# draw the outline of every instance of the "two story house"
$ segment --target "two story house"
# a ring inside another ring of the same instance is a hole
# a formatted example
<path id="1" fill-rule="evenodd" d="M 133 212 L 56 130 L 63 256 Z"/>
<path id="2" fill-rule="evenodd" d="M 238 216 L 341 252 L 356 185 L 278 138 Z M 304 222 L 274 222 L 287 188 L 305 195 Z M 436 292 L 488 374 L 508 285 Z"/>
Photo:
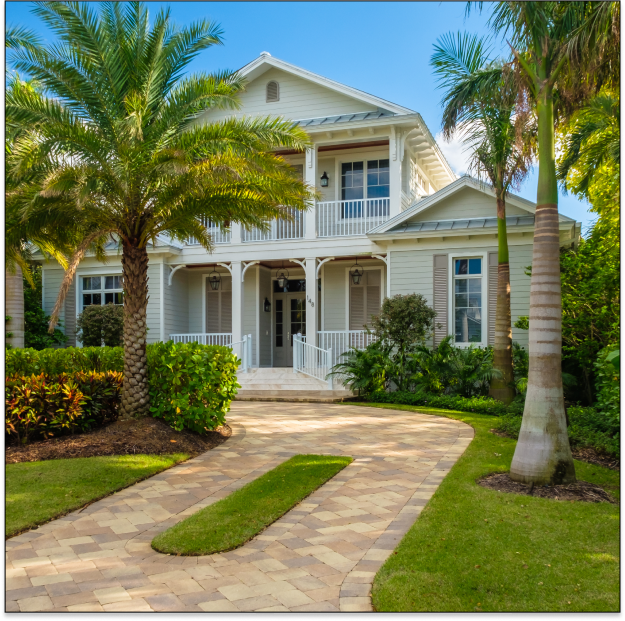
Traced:
<path id="1" fill-rule="evenodd" d="M 315 146 L 305 153 L 282 151 L 284 156 L 322 196 L 313 209 L 296 215 L 293 221 L 275 220 L 267 232 L 233 225 L 227 232 L 213 229 L 214 251 L 210 255 L 191 238 L 184 246 L 162 238 L 149 251 L 148 339 L 228 344 L 245 341 L 249 367 L 292 367 L 297 334 L 309 345 L 332 354 L 325 364 L 333 364 L 350 345 L 363 346 L 369 341 L 364 329 L 386 296 L 415 292 L 423 294 L 438 314 L 435 342 L 452 333 L 456 344 L 493 344 L 497 269 L 496 201 L 491 187 L 468 177 L 456 177 L 419 113 L 279 60 L 264 52 L 240 71 L 249 80 L 237 115 L 273 115 L 291 119 L 307 130 Z M 61 318 L 71 345 L 75 345 L 76 316 L 89 304 L 122 303 L 121 261 L 113 245 L 107 265 L 87 256 L 79 267 Z M 512 321 L 529 313 L 529 277 L 525 270 L 531 263 L 535 204 L 515 195 L 507 200 L 511 272 Z M 53 308 L 63 273 L 57 264 L 43 263 L 44 282 L 43 305 L 48 314 Z M 561 214 L 560 231 L 562 245 L 574 243 L 580 233 L 580 224 Z M 214 110 L 202 117 L 207 121 L 220 120 L 233 112 Z M 527 333 L 514 329 L 513 338 L 526 346 Z"/>

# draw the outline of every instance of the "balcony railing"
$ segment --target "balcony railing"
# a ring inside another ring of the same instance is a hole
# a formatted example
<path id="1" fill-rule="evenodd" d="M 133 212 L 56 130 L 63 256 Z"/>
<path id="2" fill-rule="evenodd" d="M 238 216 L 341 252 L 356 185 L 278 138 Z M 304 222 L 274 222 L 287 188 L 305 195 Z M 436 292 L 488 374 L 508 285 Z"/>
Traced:
<path id="1" fill-rule="evenodd" d="M 289 220 L 279 218 L 271 221 L 270 228 L 266 231 L 262 231 L 255 227 L 249 230 L 244 228 L 242 230 L 242 242 L 248 242 L 269 241 L 280 240 L 299 239 L 304 237 L 304 213 L 294 208 L 287 208 L 293 219 Z"/>
<path id="2" fill-rule="evenodd" d="M 210 234 L 214 244 L 223 244 L 230 243 L 231 239 L 231 233 L 229 229 L 222 229 L 217 226 L 212 225 L 210 221 L 206 219 L 201 219 Z M 187 242 L 188 245 L 195 245 L 199 244 L 198 240 L 194 237 L 190 237 Z"/>
<path id="3" fill-rule="evenodd" d="M 346 201 L 334 201 L 317 203 L 317 237 L 328 237 L 364 235 L 373 229 L 389 219 L 390 209 L 390 198 L 377 198 Z"/>

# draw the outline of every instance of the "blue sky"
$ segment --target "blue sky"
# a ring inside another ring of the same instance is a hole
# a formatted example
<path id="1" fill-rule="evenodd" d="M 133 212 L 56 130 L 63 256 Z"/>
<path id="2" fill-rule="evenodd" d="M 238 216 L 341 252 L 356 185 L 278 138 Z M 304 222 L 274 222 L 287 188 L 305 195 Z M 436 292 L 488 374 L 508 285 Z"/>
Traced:
<path id="1" fill-rule="evenodd" d="M 429 63 L 436 39 L 447 32 L 465 31 L 488 35 L 487 14 L 473 13 L 465 19 L 466 2 L 344 2 L 331 3 L 303 2 L 148 2 L 150 10 L 155 14 L 161 7 L 169 5 L 175 20 L 180 24 L 186 24 L 202 17 L 220 23 L 224 33 L 224 45 L 204 52 L 190 65 L 190 71 L 236 70 L 255 58 L 263 51 L 306 69 L 418 111 L 434 135 L 439 134 L 441 117 L 440 97 Z M 30 11 L 33 5 L 27 2 L 6 2 L 6 24 L 27 26 L 50 41 L 50 32 Z M 581 221 L 585 228 L 594 218 L 586 202 L 560 194 L 560 212 Z M 464 172 L 465 157 L 459 143 L 446 144 L 439 139 L 440 146 L 457 174 Z M 537 171 L 526 179 L 518 193 L 527 199 L 536 200 Z M 501 53 L 505 53 L 504 43 L 496 42 L 494 47 Z"/>

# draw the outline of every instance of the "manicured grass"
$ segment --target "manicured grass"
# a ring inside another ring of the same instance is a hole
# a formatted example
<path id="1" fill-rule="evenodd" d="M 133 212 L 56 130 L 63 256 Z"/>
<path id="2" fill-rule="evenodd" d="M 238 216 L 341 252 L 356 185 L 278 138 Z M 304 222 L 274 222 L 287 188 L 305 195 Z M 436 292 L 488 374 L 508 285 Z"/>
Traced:
<path id="1" fill-rule="evenodd" d="M 186 454 L 142 455 L 107 456 L 19 463 L 6 465 L 6 537 L 11 536 L 79 508 L 89 502 L 98 499 L 166 469 L 188 458 Z"/>
<path id="2" fill-rule="evenodd" d="M 151 543 L 155 550 L 168 554 L 187 555 L 207 555 L 237 548 L 252 538 L 335 475 L 354 460 L 350 456 L 297 455 L 216 503 L 205 508 L 160 534 Z"/>
<path id="3" fill-rule="evenodd" d="M 374 608 L 380 611 L 619 611 L 619 507 L 608 503 L 565 502 L 497 492 L 477 486 L 475 481 L 488 473 L 509 471 L 516 441 L 489 433 L 496 420 L 491 416 L 409 406 L 388 405 L 383 407 L 441 415 L 468 423 L 475 428 L 475 438 L 440 486 L 416 522 L 378 573 L 374 581 L 372 597 Z M 620 473 L 576 460 L 575 465 L 578 479 L 597 483 L 618 498 Z"/>

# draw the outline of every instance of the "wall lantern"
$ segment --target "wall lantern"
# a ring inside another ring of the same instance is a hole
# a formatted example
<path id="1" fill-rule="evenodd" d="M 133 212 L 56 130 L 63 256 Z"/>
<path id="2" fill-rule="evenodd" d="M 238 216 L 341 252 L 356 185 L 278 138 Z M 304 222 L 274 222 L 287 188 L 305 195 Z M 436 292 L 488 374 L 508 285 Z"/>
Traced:
<path id="1" fill-rule="evenodd" d="M 209 280 L 208 278 L 211 288 L 211 289 L 215 291 L 219 289 L 220 281 L 221 283 L 221 278 L 218 272 L 214 269 L 213 270 L 209 276 Z"/>
<path id="2" fill-rule="evenodd" d="M 279 288 L 284 288 L 287 286 L 289 274 L 288 270 L 284 268 L 284 264 L 282 261 L 282 268 L 276 272 L 276 276 L 278 283 Z"/>
<path id="3" fill-rule="evenodd" d="M 362 267 L 357 264 L 357 258 L 355 263 L 350 270 L 350 275 L 352 279 L 353 285 L 357 285 L 361 284 L 364 271 Z"/>
<path id="4" fill-rule="evenodd" d="M 326 172 L 324 170 L 323 174 L 320 179 L 320 183 L 321 187 L 328 187 L 329 178 L 328 177 Z"/>
<path id="5" fill-rule="evenodd" d="M 267 296 L 264 301 L 264 312 L 270 312 L 271 308 L 271 304 L 268 299 Z"/>

